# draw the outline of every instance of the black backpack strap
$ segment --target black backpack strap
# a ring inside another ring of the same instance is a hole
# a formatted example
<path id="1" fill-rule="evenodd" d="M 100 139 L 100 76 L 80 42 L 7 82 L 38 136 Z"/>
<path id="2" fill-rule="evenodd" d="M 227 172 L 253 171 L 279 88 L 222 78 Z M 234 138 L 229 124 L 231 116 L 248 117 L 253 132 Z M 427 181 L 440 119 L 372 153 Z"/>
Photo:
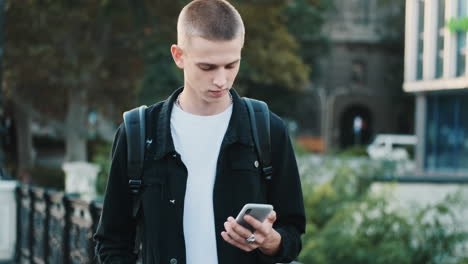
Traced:
<path id="1" fill-rule="evenodd" d="M 259 158 L 262 171 L 263 175 L 266 180 L 271 180 L 273 170 L 271 162 L 271 148 L 270 125 L 270 113 L 267 105 L 265 102 L 257 100 L 244 97 L 243 100 L 248 108 L 249 115 L 255 147 Z"/>
<path id="2" fill-rule="evenodd" d="M 134 248 L 133 250 L 135 255 L 139 255 L 141 247 L 142 232 L 141 221 L 137 216 L 141 205 L 142 175 L 145 150 L 146 127 L 145 116 L 145 111 L 147 107 L 144 105 L 125 112 L 123 115 L 126 134 L 127 146 L 127 174 L 129 178 L 129 189 L 132 195 L 132 216 L 136 223 L 136 228 Z"/>
<path id="3" fill-rule="evenodd" d="M 145 134 L 146 130 L 145 125 L 145 112 L 146 106 L 144 105 L 137 108 L 127 111 L 123 115 L 126 135 L 127 145 L 127 174 L 129 178 L 129 187 L 130 191 L 134 196 L 133 203 L 134 205 L 133 210 L 133 217 L 136 217 L 140 204 L 140 194 L 142 187 L 142 173 L 145 150 Z"/>

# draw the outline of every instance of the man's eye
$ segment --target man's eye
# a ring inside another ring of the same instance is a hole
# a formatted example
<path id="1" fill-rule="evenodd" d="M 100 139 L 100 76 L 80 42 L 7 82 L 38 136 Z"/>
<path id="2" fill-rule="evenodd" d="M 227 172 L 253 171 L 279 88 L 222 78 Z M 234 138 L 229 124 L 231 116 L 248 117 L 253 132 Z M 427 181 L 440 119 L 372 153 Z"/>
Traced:
<path id="1" fill-rule="evenodd" d="M 208 71 L 213 70 L 213 67 L 205 66 L 201 66 L 200 69 L 204 71 Z"/>

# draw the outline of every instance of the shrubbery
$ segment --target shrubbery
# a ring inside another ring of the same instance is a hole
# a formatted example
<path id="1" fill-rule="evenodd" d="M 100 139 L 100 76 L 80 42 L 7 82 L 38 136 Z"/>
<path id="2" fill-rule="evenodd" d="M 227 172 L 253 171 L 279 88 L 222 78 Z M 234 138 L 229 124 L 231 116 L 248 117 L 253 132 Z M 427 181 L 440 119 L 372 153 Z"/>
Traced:
<path id="1" fill-rule="evenodd" d="M 376 166 L 368 162 L 367 166 L 362 163 L 358 166 L 350 164 L 343 160 L 342 162 L 323 162 L 324 167 L 336 165 L 334 170 L 329 168 L 320 170 L 302 167 L 303 187 L 307 219 L 307 232 L 303 239 L 303 249 L 300 256 L 299 261 L 306 264 L 332 264 L 336 263 L 359 264 L 371 263 L 375 264 L 454 263 L 459 264 L 468 263 L 468 258 L 464 257 L 468 234 L 460 228 L 460 221 L 457 217 L 456 211 L 463 208 L 463 200 L 461 194 L 451 196 L 435 205 L 410 210 L 396 207 L 392 203 L 391 191 L 381 194 L 369 191 L 373 178 L 376 174 L 383 173 L 389 169 Z M 327 177 L 318 177 L 320 172 L 332 173 Z"/>
<path id="2" fill-rule="evenodd" d="M 60 168 L 40 166 L 35 166 L 31 172 L 32 176 L 32 183 L 39 186 L 50 188 L 61 191 L 65 190 L 65 175 L 62 169 Z"/>
<path id="3" fill-rule="evenodd" d="M 96 191 L 99 197 L 100 196 L 104 195 L 107 183 L 108 175 L 110 168 L 111 157 L 110 156 L 111 147 L 111 143 L 101 140 L 100 140 L 93 144 L 92 158 L 92 162 L 100 167 L 100 170 L 97 177 L 96 187 Z"/>
<path id="4" fill-rule="evenodd" d="M 307 232 L 303 238 L 303 249 L 298 260 L 305 264 L 388 264 L 468 264 L 468 233 L 459 227 L 466 226 L 457 216 L 457 210 L 466 210 L 466 201 L 462 192 L 450 196 L 434 205 L 409 209 L 399 208 L 392 204 L 393 199 L 391 189 L 384 193 L 371 192 L 370 188 L 376 176 L 405 175 L 412 164 L 403 164 L 387 161 L 376 162 L 365 158 L 351 158 L 346 155 L 338 155 L 339 158 L 322 156 L 302 155 L 297 159 L 302 180 L 307 220 Z M 102 167 L 98 177 L 98 193 L 102 195 L 105 190 L 109 168 L 109 145 L 101 144 L 94 152 L 93 161 Z"/>

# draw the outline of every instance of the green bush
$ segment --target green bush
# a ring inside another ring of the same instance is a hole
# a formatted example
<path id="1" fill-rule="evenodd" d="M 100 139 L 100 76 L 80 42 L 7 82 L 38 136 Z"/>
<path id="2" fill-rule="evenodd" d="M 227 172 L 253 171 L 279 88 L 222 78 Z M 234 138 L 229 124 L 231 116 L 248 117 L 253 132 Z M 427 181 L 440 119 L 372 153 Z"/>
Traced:
<path id="1" fill-rule="evenodd" d="M 63 191 L 65 184 L 65 176 L 64 171 L 60 168 L 52 168 L 40 166 L 37 166 L 32 169 L 31 173 L 32 177 L 32 183 L 40 186 L 54 189 Z"/>
<path id="2" fill-rule="evenodd" d="M 102 140 L 98 140 L 93 143 L 91 159 L 94 164 L 99 166 L 100 170 L 97 177 L 96 190 L 97 194 L 100 196 L 104 195 L 107 183 L 108 175 L 110 168 L 110 163 L 111 159 L 110 157 L 111 147 L 111 143 Z"/>
<path id="3" fill-rule="evenodd" d="M 292 141 L 292 146 L 296 156 L 298 156 L 298 157 L 306 155 L 310 153 L 306 148 L 299 144 L 295 138 L 293 138 Z"/>
<path id="4" fill-rule="evenodd" d="M 454 263 L 458 264 L 467 263 L 467 259 L 460 255 L 460 249 L 467 241 L 467 233 L 458 229 L 460 225 L 455 214 L 464 204 L 460 196 L 455 195 L 446 199 L 435 205 L 410 210 L 397 209 L 389 203 L 392 201 L 391 192 L 377 195 L 368 191 L 372 182 L 369 173 L 376 173 L 376 170 L 367 170 L 363 167 L 352 168 L 344 163 L 337 166 L 332 178 L 319 184 L 315 184 L 311 181 L 304 181 L 303 188 L 307 219 L 307 232 L 303 238 L 303 249 L 299 257 L 299 261 L 306 264 L 336 264 L 340 263 L 355 264 L 375 264 Z"/>
<path id="5" fill-rule="evenodd" d="M 336 154 L 341 157 L 368 157 L 368 154 L 365 145 L 359 145 L 357 146 L 352 146 L 345 149 L 337 153 Z"/>

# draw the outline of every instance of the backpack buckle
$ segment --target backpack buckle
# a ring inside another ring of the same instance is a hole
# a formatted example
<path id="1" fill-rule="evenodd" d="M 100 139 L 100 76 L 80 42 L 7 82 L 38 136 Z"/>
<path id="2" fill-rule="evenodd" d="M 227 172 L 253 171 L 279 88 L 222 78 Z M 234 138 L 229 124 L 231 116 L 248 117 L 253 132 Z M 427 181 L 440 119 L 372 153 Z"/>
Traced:
<path id="1" fill-rule="evenodd" d="M 272 178 L 272 174 L 273 170 L 272 166 L 267 166 L 269 167 L 263 167 L 262 170 L 266 180 L 271 180 Z"/>
<path id="2" fill-rule="evenodd" d="M 140 192 L 142 183 L 142 180 L 129 180 L 129 184 L 130 192 L 133 194 L 138 194 Z"/>

